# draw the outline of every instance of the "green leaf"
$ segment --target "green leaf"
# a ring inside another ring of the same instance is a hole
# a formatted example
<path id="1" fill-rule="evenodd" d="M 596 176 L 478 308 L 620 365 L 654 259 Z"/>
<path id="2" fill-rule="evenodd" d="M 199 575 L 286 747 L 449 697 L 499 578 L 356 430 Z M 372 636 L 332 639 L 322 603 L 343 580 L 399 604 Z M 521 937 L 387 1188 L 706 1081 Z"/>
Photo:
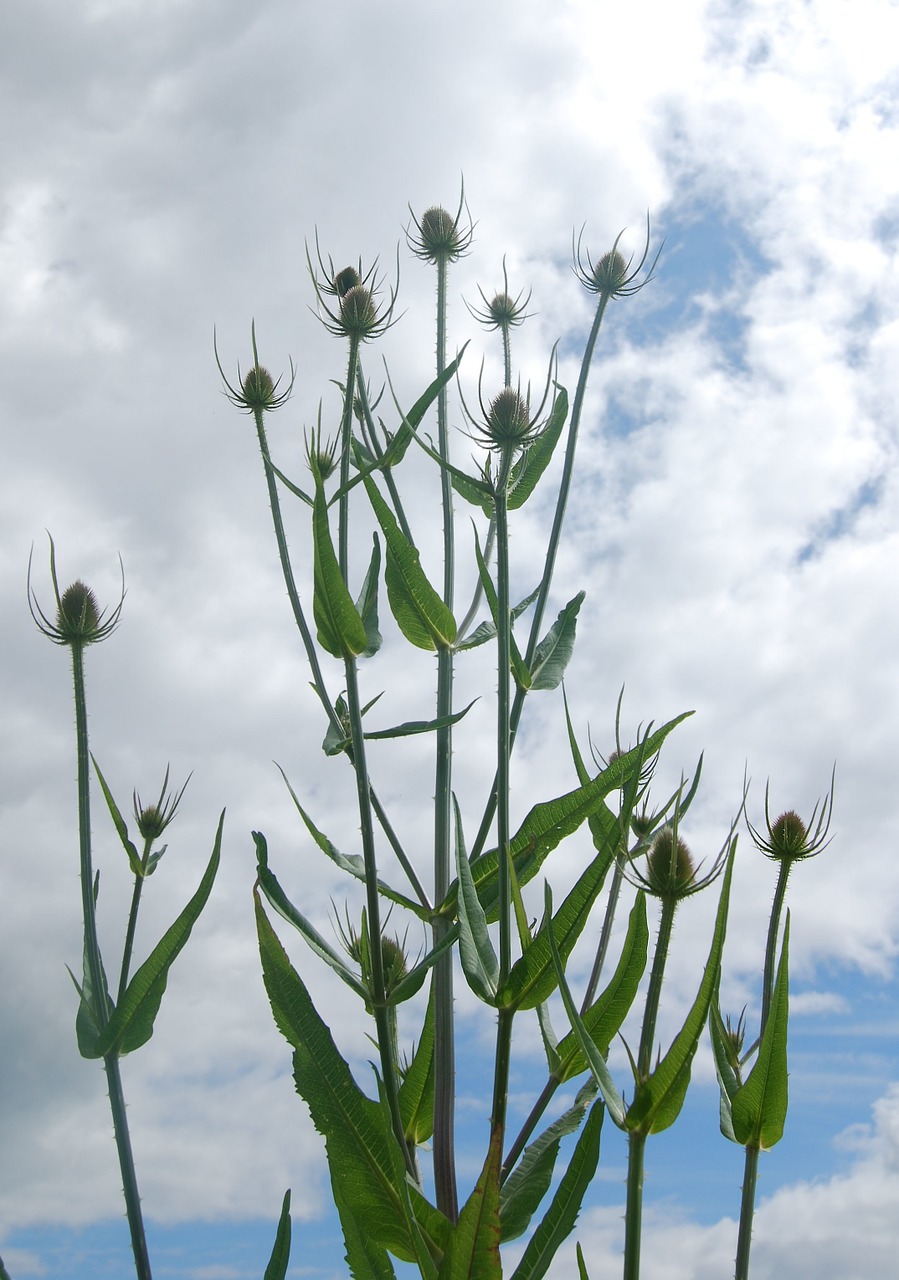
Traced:
<path id="1" fill-rule="evenodd" d="M 149 1040 L 167 983 L 168 971 L 185 945 L 209 897 L 219 865 L 225 811 L 220 816 L 212 853 L 197 891 L 148 957 L 132 977 L 126 990 L 96 1045 L 97 1053 L 104 1057 L 112 1053 L 125 1054 L 138 1048 Z"/>
<path id="2" fill-rule="evenodd" d="M 593 1178 L 598 1164 L 601 1131 L 604 1111 L 601 1103 L 597 1102 L 592 1106 L 569 1163 L 546 1214 L 529 1242 L 521 1261 L 513 1274 L 512 1280 L 538 1280 L 546 1274 L 558 1249 L 573 1231 L 585 1192 Z"/>
<path id="3" fill-rule="evenodd" d="M 332 1176 L 332 1195 L 341 1223 L 344 1239 L 346 1261 L 353 1280 L 395 1280 L 395 1272 L 389 1256 L 385 1248 L 369 1235 L 357 1217 L 351 1188 Z"/>
<path id="4" fill-rule="evenodd" d="M 460 890 L 458 902 L 460 959 L 465 977 L 474 993 L 487 1004 L 495 1004 L 499 971 L 498 961 L 489 934 L 486 918 L 472 879 L 471 868 L 464 846 L 460 812 L 455 796 L 453 796 L 456 827 L 456 859 Z"/>
<path id="5" fill-rule="evenodd" d="M 566 389 L 559 386 L 547 426 L 534 443 L 514 466 L 511 474 L 507 502 L 510 511 L 524 504 L 533 491 L 549 463 L 562 432 L 568 411 L 568 398 Z"/>
<path id="6" fill-rule="evenodd" d="M 546 1000 L 556 988 L 555 969 L 547 932 L 552 930 L 563 965 L 567 960 L 586 923 L 616 852 L 617 840 L 598 853 L 575 884 L 552 921 L 543 924 L 527 949 L 513 966 L 498 999 L 498 1004 L 520 1010 L 531 1009 Z"/>
<path id="7" fill-rule="evenodd" d="M 553 690 L 561 683 L 564 673 L 572 654 L 575 640 L 577 614 L 586 595 L 582 590 L 561 611 L 547 634 L 537 647 L 531 667 L 531 689 L 536 690 Z"/>
<path id="8" fill-rule="evenodd" d="M 373 740 L 390 739 L 432 732 L 457 723 L 465 716 L 478 699 L 476 698 L 460 711 L 427 721 L 410 721 L 389 729 L 368 732 L 363 735 L 366 740 Z"/>
<path id="9" fill-rule="evenodd" d="M 502 1158 L 503 1128 L 496 1128 L 492 1134 L 486 1160 L 477 1182 L 450 1236 L 437 1280 L 501 1280 L 502 1270 L 499 1251 L 500 1233 L 499 1206 L 499 1175 Z"/>
<path id="10" fill-rule="evenodd" d="M 382 638 L 379 630 L 378 609 L 378 587 L 381 561 L 380 552 L 380 545 L 376 534 L 373 534 L 373 549 L 370 563 L 359 598 L 356 603 L 356 608 L 362 620 L 368 642 L 361 656 L 368 657 L 372 656 L 381 648 Z"/>
<path id="11" fill-rule="evenodd" d="M 313 610 L 319 642 L 334 657 L 347 659 L 364 653 L 370 642 L 363 621 L 352 600 L 342 576 L 331 538 L 328 522 L 327 503 L 321 477 L 316 475 L 315 499 L 313 509 Z"/>
<path id="12" fill-rule="evenodd" d="M 596 1088 L 592 1079 L 579 1091 L 574 1105 L 548 1127 L 524 1152 L 518 1164 L 501 1187 L 500 1202 L 501 1238 L 503 1242 L 516 1238 L 523 1234 L 550 1185 L 562 1138 L 577 1131 L 596 1093 Z"/>
<path id="13" fill-rule="evenodd" d="M 404 1074 L 399 1090 L 399 1105 L 405 1139 L 418 1145 L 428 1141 L 433 1132 L 434 1082 L 434 1051 L 435 1037 L 434 1014 L 434 993 L 432 987 L 422 1031 L 410 1062 Z"/>
<path id="14" fill-rule="evenodd" d="M 585 1263 L 582 1249 L 579 1242 L 576 1246 L 576 1255 L 578 1266 L 579 1280 L 590 1280 Z"/>
<path id="15" fill-rule="evenodd" d="M 782 1138 L 788 1106 L 788 1079 L 787 1054 L 789 999 L 788 959 L 790 919 L 787 913 L 781 952 L 768 1018 L 760 1040 L 757 1059 L 745 1083 L 736 1092 L 732 1101 L 732 1119 L 735 1138 L 742 1145 L 761 1150 L 771 1149 Z"/>
<path id="16" fill-rule="evenodd" d="M 260 861 L 257 869 L 258 885 L 271 905 L 283 918 L 296 928 L 312 951 L 335 971 L 349 987 L 367 1003 L 369 999 L 369 991 L 358 975 L 349 968 L 342 956 L 335 951 L 314 926 L 288 899 L 274 874 L 269 869 L 263 853 L 264 837 L 259 833 L 253 832 Z"/>
<path id="17" fill-rule="evenodd" d="M 573 1001 L 553 935 L 550 930 L 549 937 L 555 965 L 560 994 L 573 1031 L 614 1122 L 621 1129 L 624 1125 L 626 1110 L 623 1098 L 616 1087 L 604 1057 L 589 1035 Z M 547 920 L 552 917 L 552 896 L 550 887 L 547 882 L 544 887 L 545 907 L 544 915 Z"/>
<path id="18" fill-rule="evenodd" d="M 139 853 L 129 837 L 127 826 L 119 810 L 96 760 L 91 753 L 91 759 L 112 819 L 121 842 L 126 853 L 133 873 L 138 878 L 143 878 L 144 872 Z"/>
<path id="19" fill-rule="evenodd" d="M 450 646 L 456 637 L 456 624 L 452 614 L 428 580 L 421 566 L 419 554 L 402 532 L 395 518 L 370 477 L 364 481 L 374 511 L 384 535 L 387 549 L 385 577 L 389 602 L 395 619 L 405 638 L 415 646 L 429 650 Z"/>
<path id="20" fill-rule="evenodd" d="M 631 910 L 627 933 L 618 965 L 607 987 L 590 1007 L 581 1017 L 583 1028 L 603 1058 L 607 1057 L 611 1043 L 617 1034 L 633 1003 L 647 963 L 649 938 L 646 911 L 645 893 L 639 892 Z M 587 1071 L 589 1065 L 577 1035 L 571 1030 L 556 1047 L 560 1063 L 556 1076 L 561 1084 Z"/>
<path id="21" fill-rule="evenodd" d="M 320 850 L 341 869 L 362 883 L 366 883 L 364 860 L 361 855 L 347 855 L 342 853 L 317 827 L 301 805 L 283 770 L 278 766 L 293 801 L 309 833 Z M 413 912 L 421 918 L 426 918 L 429 914 L 422 904 L 395 890 L 379 878 L 377 882 L 379 891 L 383 896 Z"/>
<path id="22" fill-rule="evenodd" d="M 727 858 L 711 946 L 703 977 L 697 995 L 681 1029 L 665 1056 L 649 1077 L 638 1085 L 626 1119 L 626 1129 L 646 1135 L 659 1132 L 673 1124 L 681 1109 L 689 1082 L 691 1065 L 720 975 L 720 965 L 726 930 L 730 891 L 736 842 L 734 840 Z"/>
<path id="23" fill-rule="evenodd" d="M 453 646 L 456 653 L 479 646 L 495 638 L 497 633 L 496 623 L 492 620 L 484 620 L 471 634 L 468 639 Z M 509 611 L 513 622 L 532 604 L 539 594 L 539 586 Z"/>
<path id="24" fill-rule="evenodd" d="M 300 499 L 307 505 L 311 507 L 314 505 L 314 499 L 297 486 L 264 454 L 263 459 L 265 464 L 284 485 L 287 489 Z"/>
<path id="25" fill-rule="evenodd" d="M 285 1280 L 290 1257 L 291 1239 L 291 1228 L 290 1207 L 291 1193 L 288 1188 L 284 1196 L 273 1250 L 268 1264 L 265 1271 L 263 1280 Z"/>
<path id="26" fill-rule="evenodd" d="M 402 1192 L 405 1176 L 403 1160 L 380 1103 L 368 1098 L 360 1089 L 334 1043 L 329 1028 L 320 1017 L 299 974 L 293 968 L 262 907 L 258 892 L 254 890 L 256 921 L 264 980 L 277 1027 L 294 1048 L 294 1074 L 298 1091 L 307 1103 L 315 1127 L 325 1139 L 333 1192 L 347 1235 L 346 1215 L 348 1211 L 359 1233 L 347 1241 L 348 1254 L 361 1248 L 361 1241 L 370 1241 L 409 1263 L 416 1258 Z M 350 1198 L 343 1189 L 353 1188 Z M 369 1273 L 353 1270 L 361 1276 Z"/>
<path id="27" fill-rule="evenodd" d="M 93 992 L 86 946 L 83 964 L 83 986 L 78 983 L 71 969 L 66 965 L 67 970 L 79 996 L 79 1005 L 76 1015 L 76 1040 L 81 1056 L 89 1060 L 97 1059 L 103 1056 L 96 1049 L 100 1036 L 100 1029 L 93 998 Z M 108 988 L 106 994 L 108 1012 L 110 1016 L 114 1009 L 114 1005 L 108 994 Z M 107 982 L 101 959 L 101 970 L 105 989 Z"/>

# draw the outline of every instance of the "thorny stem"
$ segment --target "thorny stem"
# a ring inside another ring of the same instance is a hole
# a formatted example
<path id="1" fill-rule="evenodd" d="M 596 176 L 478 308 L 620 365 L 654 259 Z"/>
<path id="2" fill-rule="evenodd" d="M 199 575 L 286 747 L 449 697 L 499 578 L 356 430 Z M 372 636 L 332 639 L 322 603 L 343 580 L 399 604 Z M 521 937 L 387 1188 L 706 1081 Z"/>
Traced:
<path id="1" fill-rule="evenodd" d="M 455 1045 L 453 999 L 453 960 L 449 952 L 436 962 L 434 976 L 435 1004 L 435 1058 L 433 1158 L 437 1207 L 453 1222 L 458 1218 L 458 1198 L 455 1167 L 454 1108 Z M 451 876 L 450 838 L 452 729 L 449 725 L 436 730 L 434 896 L 437 904 L 443 901 L 449 889 Z M 452 488 L 449 472 L 441 466 L 441 490 L 443 521 L 444 604 L 452 611 L 454 591 L 454 534 Z M 447 259 L 443 254 L 437 258 L 437 323 L 436 368 L 438 378 L 445 372 L 446 363 Z M 437 718 L 453 714 L 453 653 L 449 647 L 438 649 L 437 696 Z M 438 450 L 445 463 L 449 461 L 447 393 L 444 385 L 438 395 Z M 451 924 L 441 917 L 433 923 L 434 946 L 441 944 Z"/>
<path id="2" fill-rule="evenodd" d="M 76 718 L 76 740 L 80 867 L 86 960 L 91 988 L 91 1010 L 100 1031 L 106 1027 L 110 1014 L 97 935 L 90 830 L 89 755 L 83 656 L 83 645 L 72 643 L 74 697 Z M 104 1057 L 116 1146 L 118 1154 L 128 1221 L 138 1280 L 151 1280 L 151 1271 L 117 1053 L 113 1052 Z"/>
<path id="3" fill-rule="evenodd" d="M 536 600 L 525 659 L 526 665 L 531 666 L 539 640 L 539 635 L 549 594 L 573 472 L 580 421 L 590 366 L 609 296 L 603 293 L 597 308 L 582 360 L 570 421 L 564 462 L 554 517 L 546 554 L 539 592 Z M 472 858 L 477 857 L 483 850 L 496 808 L 497 784 L 496 778 L 471 853 Z M 510 721 L 510 747 L 514 742 L 526 695 L 522 688 L 518 688 L 513 699 Z"/>
<path id="4" fill-rule="evenodd" d="M 269 450 L 262 409 L 256 407 L 254 414 L 258 440 L 263 460 L 275 535 L 282 572 L 295 622 L 299 631 L 312 675 L 312 685 L 325 711 L 332 728 L 342 735 L 343 728 L 326 688 L 316 648 L 306 620 L 290 561 L 274 470 Z M 430 907 L 428 897 L 398 839 L 376 794 L 372 788 L 371 804 L 381 826 L 423 906 Z"/>
<path id="5" fill-rule="evenodd" d="M 758 1170 L 759 1148 L 753 1144 L 745 1147 L 744 1168 L 737 1250 L 735 1262 L 735 1280 L 748 1280 L 749 1273 L 752 1227 L 754 1216 Z M 779 864 L 779 871 L 768 929 L 766 945 L 759 1038 L 763 1036 L 769 1015 L 774 983 L 776 950 L 789 876 L 792 864 L 790 859 L 782 858 Z"/>
<path id="6" fill-rule="evenodd" d="M 371 1001 L 376 1024 L 382 1079 L 396 1139 L 403 1153 L 408 1173 L 417 1181 L 418 1172 L 414 1158 L 405 1141 L 398 1094 L 398 1084 L 390 1010 L 388 1006 L 381 944 L 380 899 L 367 767 L 355 660 L 347 657 L 345 664 L 348 709 L 353 748 L 365 872 L 366 904 L 371 970 Z"/>
<path id="7" fill-rule="evenodd" d="M 344 582 L 348 582 L 349 513 L 349 496 L 347 489 L 350 477 L 351 446 L 354 392 L 356 388 L 360 339 L 357 334 L 351 334 L 349 338 L 348 366 L 344 394 L 344 404 L 341 425 L 340 446 L 341 450 L 340 471 L 340 483 L 342 491 L 339 501 L 338 536 L 338 558 L 340 569 Z"/>

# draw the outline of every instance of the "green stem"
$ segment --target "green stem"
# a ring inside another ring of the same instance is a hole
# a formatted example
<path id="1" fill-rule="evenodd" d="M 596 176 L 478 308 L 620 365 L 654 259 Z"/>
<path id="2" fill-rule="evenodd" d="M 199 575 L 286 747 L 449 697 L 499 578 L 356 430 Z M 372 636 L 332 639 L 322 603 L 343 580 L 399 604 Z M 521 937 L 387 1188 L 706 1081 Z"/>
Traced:
<path id="1" fill-rule="evenodd" d="M 664 897 L 662 901 L 658 935 L 646 1000 L 637 1063 L 638 1076 L 641 1081 L 651 1073 L 652 1053 L 661 994 L 677 902 L 676 898 Z"/>
<path id="2" fill-rule="evenodd" d="M 580 422 L 590 367 L 609 296 L 603 294 L 598 305 L 582 359 L 569 427 L 563 470 L 539 591 L 536 601 L 525 659 L 529 667 L 540 639 L 540 632 L 547 603 L 572 479 Z M 497 791 L 496 778 L 471 853 L 473 859 L 483 851 L 495 811 Z M 518 688 L 513 701 L 510 722 L 510 747 L 514 742 L 524 703 L 525 691 Z"/>
<path id="3" fill-rule="evenodd" d="M 751 1242 L 757 1184 L 759 1149 L 748 1145 L 745 1149 L 744 1169 L 737 1251 L 735 1266 L 735 1280 L 748 1280 Z M 764 1033 L 769 1014 L 774 984 L 777 943 L 791 865 L 790 859 L 782 859 L 779 866 L 779 871 L 768 929 L 765 957 L 759 1039 Z"/>
<path id="4" fill-rule="evenodd" d="M 512 965 L 512 937 L 511 882 L 508 860 L 510 833 L 509 797 L 510 793 L 510 704 L 511 626 L 509 574 L 507 489 L 514 453 L 513 448 L 505 448 L 501 454 L 496 485 L 495 514 L 496 526 L 497 588 L 497 841 L 498 852 L 499 969 L 498 982 L 501 988 L 507 979 Z M 511 1050 L 512 1011 L 499 1010 L 491 1129 L 505 1130 Z"/>
<path id="5" fill-rule="evenodd" d="M 505 1181 L 514 1168 L 530 1137 L 557 1090 L 560 1082 L 555 1076 L 550 1075 L 515 1140 L 511 1145 L 504 1160 L 501 1173 L 501 1183 Z"/>
<path id="6" fill-rule="evenodd" d="M 366 904 L 371 970 L 371 1001 L 375 1020 L 383 1085 L 396 1139 L 404 1155 L 407 1170 L 413 1178 L 418 1178 L 415 1161 L 406 1144 L 399 1104 L 397 1067 L 394 1049 L 395 1037 L 387 997 L 381 940 L 380 903 L 377 879 L 377 866 L 372 815 L 355 659 L 347 658 L 345 664 L 348 709 L 353 748 L 365 872 Z"/>
<path id="7" fill-rule="evenodd" d="M 135 879 L 123 953 L 117 999 L 117 1003 L 121 1002 L 127 987 L 138 913 L 140 904 L 144 879 L 141 875 L 136 875 Z"/>
<path id="8" fill-rule="evenodd" d="M 754 1214 L 757 1180 L 759 1151 L 758 1147 L 747 1147 L 745 1152 L 744 1175 L 741 1200 L 741 1207 L 735 1268 L 735 1280 L 748 1280 L 752 1229 Z"/>
<path id="9" fill-rule="evenodd" d="M 76 742 L 80 869 L 86 962 L 92 990 L 93 1015 L 100 1031 L 108 1024 L 110 1014 L 97 933 L 90 828 L 90 767 L 83 657 L 83 646 L 72 644 L 74 698 L 76 718 Z M 152 1280 L 123 1091 L 117 1056 L 112 1054 L 104 1058 L 115 1138 L 123 1184 L 123 1190 L 138 1280 Z"/>
<path id="10" fill-rule="evenodd" d="M 349 337 L 348 365 L 346 379 L 340 437 L 341 441 L 340 486 L 342 490 L 338 505 L 338 558 L 340 569 L 344 582 L 348 582 L 349 510 L 349 494 L 345 487 L 349 484 L 352 441 L 353 402 L 357 379 L 359 347 L 359 337 L 354 334 Z"/>
<path id="11" fill-rule="evenodd" d="M 455 1092 L 455 1051 L 452 954 L 448 952 L 436 962 L 434 977 L 435 1005 L 435 1077 L 433 1159 L 437 1207 L 453 1222 L 458 1218 L 458 1197 L 455 1166 L 454 1112 Z M 434 865 L 434 900 L 439 903 L 444 900 L 451 882 L 451 786 L 452 731 L 449 725 L 436 731 Z M 452 611 L 454 592 L 454 532 L 452 487 L 449 472 L 441 466 L 441 495 L 443 519 L 443 600 Z M 443 255 L 437 261 L 436 371 L 438 377 L 446 371 L 447 260 Z M 438 650 L 437 693 L 437 718 L 453 714 L 453 652 L 447 647 Z M 444 385 L 438 395 L 438 452 L 445 463 L 449 461 L 447 390 Z M 434 946 L 441 944 L 451 924 L 440 918 L 433 925 Z"/>
<path id="12" fill-rule="evenodd" d="M 645 1147 L 646 1143 L 646 1134 L 632 1131 L 629 1135 L 628 1150 L 628 1164 L 625 1227 L 625 1238 L 623 1280 L 639 1280 L 642 1236 L 642 1215 Z"/>

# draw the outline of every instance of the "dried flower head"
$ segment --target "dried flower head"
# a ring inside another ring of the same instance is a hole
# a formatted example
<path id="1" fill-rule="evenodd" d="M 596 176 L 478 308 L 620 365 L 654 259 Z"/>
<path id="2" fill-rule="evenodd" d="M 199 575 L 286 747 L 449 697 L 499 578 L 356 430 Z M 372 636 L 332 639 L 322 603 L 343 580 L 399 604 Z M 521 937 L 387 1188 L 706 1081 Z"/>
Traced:
<path id="1" fill-rule="evenodd" d="M 290 382 L 284 391 L 278 392 L 281 378 L 274 380 L 268 370 L 259 361 L 255 335 L 255 321 L 251 325 L 251 339 L 253 363 L 246 374 L 242 376 L 238 365 L 238 386 L 232 385 L 225 374 L 218 356 L 216 338 L 214 332 L 214 349 L 216 362 L 225 387 L 225 393 L 230 402 L 242 411 L 256 415 L 276 410 L 286 403 L 292 392 L 296 374 L 292 361 L 290 365 L 291 373 Z"/>
<path id="2" fill-rule="evenodd" d="M 80 649 L 103 640 L 115 630 L 119 622 L 125 594 L 123 568 L 120 556 L 120 567 L 122 571 L 122 589 L 118 603 L 107 617 L 105 610 L 100 610 L 94 592 L 81 580 L 76 580 L 60 594 L 55 562 L 55 546 L 50 536 L 50 564 L 51 578 L 56 604 L 55 617 L 50 618 L 41 609 L 31 585 L 31 569 L 33 550 L 29 557 L 27 580 L 27 592 L 30 611 L 39 630 L 56 644 Z"/>
<path id="3" fill-rule="evenodd" d="M 572 239 L 573 271 L 585 288 L 599 296 L 602 301 L 631 296 L 639 291 L 652 279 L 661 251 L 660 247 L 648 271 L 643 278 L 639 279 L 647 260 L 650 246 L 650 220 L 647 214 L 646 236 L 643 252 L 635 267 L 633 255 L 626 260 L 618 248 L 623 232 L 619 233 L 611 249 L 594 262 L 588 250 L 583 245 L 583 226 L 575 241 L 574 233 Z"/>
<path id="4" fill-rule="evenodd" d="M 455 262 L 468 251 L 472 241 L 474 228 L 464 197 L 464 181 L 461 188 L 459 205 L 455 217 L 441 206 L 433 206 L 425 210 L 419 220 L 410 207 L 415 232 L 408 228 L 406 232 L 407 242 L 413 253 L 422 260 L 435 263 Z"/>
<path id="5" fill-rule="evenodd" d="M 790 863 L 812 857 L 819 853 L 830 843 L 829 830 L 832 815 L 834 774 L 830 788 L 823 800 L 816 803 L 809 820 L 805 822 L 795 810 L 784 811 L 772 821 L 769 808 L 769 790 L 766 785 L 765 808 L 765 833 L 762 833 L 746 820 L 752 839 L 762 853 L 775 860 Z"/>

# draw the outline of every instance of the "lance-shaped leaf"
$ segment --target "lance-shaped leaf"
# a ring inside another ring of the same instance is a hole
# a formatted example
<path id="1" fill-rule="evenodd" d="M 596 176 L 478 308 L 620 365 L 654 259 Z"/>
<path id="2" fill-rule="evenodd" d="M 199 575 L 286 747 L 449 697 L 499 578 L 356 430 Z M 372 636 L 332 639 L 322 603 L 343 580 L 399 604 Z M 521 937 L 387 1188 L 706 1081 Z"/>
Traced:
<path id="1" fill-rule="evenodd" d="M 486 1003 L 494 1005 L 497 992 L 499 965 L 489 934 L 486 917 L 473 882 L 470 864 L 465 850 L 459 808 L 455 796 L 453 798 L 456 828 L 456 862 L 460 888 L 458 902 L 460 959 L 465 977 L 475 994 Z"/>
<path id="2" fill-rule="evenodd" d="M 552 690 L 559 687 L 572 654 L 575 640 L 577 615 L 586 594 L 582 590 L 563 608 L 547 634 L 536 649 L 530 671 L 532 690 Z"/>
<path id="3" fill-rule="evenodd" d="M 356 602 L 356 608 L 362 620 L 368 643 L 362 655 L 366 657 L 372 656 L 381 648 L 382 638 L 379 630 L 378 611 L 378 588 L 381 562 L 380 547 L 377 535 L 373 535 L 373 548 L 371 560 L 359 597 Z"/>
<path id="4" fill-rule="evenodd" d="M 258 885 L 273 908 L 300 933 L 313 952 L 336 972 L 347 985 L 367 1003 L 370 997 L 368 989 L 358 976 L 348 966 L 342 956 L 337 953 L 309 920 L 291 903 L 274 874 L 268 866 L 266 841 L 262 833 L 254 832 L 253 837 L 256 844 L 258 863 L 257 867 Z"/>
<path id="5" fill-rule="evenodd" d="M 319 830 L 303 808 L 285 774 L 278 766 L 293 801 L 306 827 L 316 844 L 336 865 L 362 883 L 366 882 L 364 860 L 361 855 L 346 855 L 336 848 L 326 835 Z M 422 904 L 397 891 L 379 878 L 377 882 L 379 891 L 384 897 L 405 907 L 425 919 L 428 913 Z"/>
<path id="6" fill-rule="evenodd" d="M 477 1182 L 449 1238 L 437 1280 L 501 1280 L 502 1270 L 500 1258 L 499 1175 L 502 1158 L 502 1129 L 497 1127 L 492 1134 L 486 1160 Z"/>
<path id="7" fill-rule="evenodd" d="M 399 1090 L 399 1105 L 405 1139 L 418 1145 L 428 1141 L 433 1132 L 434 1090 L 434 1051 L 435 1037 L 434 1014 L 434 995 L 433 984 L 421 1033 L 411 1060 L 405 1071 Z"/>
<path id="8" fill-rule="evenodd" d="M 519 881 L 523 885 L 535 875 L 550 852 L 602 806 L 604 799 L 631 777 L 633 769 L 657 751 L 673 728 L 692 713 L 687 711 L 647 736 L 637 747 L 617 757 L 593 779 L 561 797 L 534 805 L 509 844 Z M 496 919 L 498 851 L 491 849 L 472 862 L 472 875 L 488 920 Z M 446 913 L 455 906 L 455 885 L 440 910 Z"/>
<path id="9" fill-rule="evenodd" d="M 372 731 L 363 735 L 366 740 L 375 740 L 390 739 L 427 733 L 456 724 L 465 716 L 478 699 L 475 699 L 458 712 L 443 716 L 427 721 L 410 721 L 388 729 Z"/>
<path id="10" fill-rule="evenodd" d="M 103 1056 L 97 1049 L 101 1030 L 88 953 L 87 936 L 85 932 L 83 951 L 83 977 L 82 984 L 78 983 L 71 969 L 66 966 L 79 997 L 79 1005 L 76 1016 L 76 1039 L 81 1056 L 90 1060 Z M 102 998 L 105 1000 L 106 1014 L 105 1022 L 114 1010 L 114 1004 L 109 995 L 108 984 L 101 956 L 100 958 L 100 970 L 103 986 Z M 96 872 L 94 886 L 94 904 L 96 908 L 99 883 L 99 872 Z"/>
<path id="11" fill-rule="evenodd" d="M 371 478 L 366 478 L 364 483 L 377 519 L 384 535 L 386 546 L 385 578 L 389 602 L 395 619 L 404 636 L 415 646 L 429 650 L 450 646 L 456 637 L 456 624 L 452 614 L 428 580 L 421 565 L 418 550 L 409 542 Z"/>
<path id="12" fill-rule="evenodd" d="M 603 1059 L 607 1057 L 611 1043 L 619 1031 L 633 1003 L 647 963 L 649 936 L 646 913 L 645 894 L 641 891 L 637 895 L 630 914 L 627 933 L 618 965 L 608 985 L 597 999 L 581 1016 L 582 1026 Z M 587 1071 L 589 1065 L 577 1035 L 572 1029 L 557 1045 L 559 1065 L 554 1074 L 561 1084 Z"/>
<path id="13" fill-rule="evenodd" d="M 558 1249 L 573 1231 L 586 1189 L 594 1177 L 598 1162 L 603 1114 L 602 1104 L 598 1102 L 592 1106 L 569 1163 L 546 1214 L 529 1242 L 521 1261 L 512 1276 L 512 1280 L 537 1280 L 546 1275 Z"/>
<path id="14" fill-rule="evenodd" d="M 503 1242 L 519 1237 L 526 1229 L 550 1185 L 562 1138 L 578 1130 L 589 1107 L 596 1095 L 596 1088 L 592 1078 L 579 1092 L 573 1106 L 555 1121 L 533 1142 L 526 1148 L 519 1162 L 501 1187 L 500 1204 L 501 1238 Z"/>
<path id="15" fill-rule="evenodd" d="M 143 878 L 144 874 L 140 856 L 135 846 L 129 837 L 127 826 L 104 778 L 95 758 L 91 755 L 91 759 L 96 773 L 113 822 L 129 861 L 133 874 L 139 878 Z"/>
<path id="16" fill-rule="evenodd" d="M 576 1258 L 578 1266 L 579 1280 L 589 1280 L 589 1277 L 585 1262 L 581 1245 L 579 1242 L 576 1246 Z"/>
<path id="17" fill-rule="evenodd" d="M 549 463 L 562 432 L 568 414 L 568 398 L 566 390 L 557 384 L 557 393 L 547 425 L 527 451 L 516 463 L 511 473 L 507 501 L 508 508 L 512 510 L 522 506 L 530 496 Z"/>
<path id="18" fill-rule="evenodd" d="M 285 1280 L 290 1257 L 291 1239 L 291 1228 L 290 1207 L 291 1193 L 289 1189 L 284 1196 L 273 1250 L 262 1280 Z"/>
<path id="19" fill-rule="evenodd" d="M 689 1082 L 691 1065 L 720 975 L 720 966 L 725 937 L 736 841 L 733 841 L 727 859 L 710 950 L 703 977 L 697 995 L 682 1027 L 665 1056 L 648 1078 L 638 1084 L 633 1101 L 627 1112 L 626 1125 L 627 1130 L 646 1135 L 659 1132 L 672 1125 L 680 1112 Z"/>
<path id="20" fill-rule="evenodd" d="M 395 1280 L 395 1271 L 386 1249 L 375 1239 L 371 1237 L 357 1216 L 351 1188 L 346 1186 L 343 1181 L 332 1176 L 332 1194 L 338 1213 L 344 1238 L 345 1257 L 352 1280 Z"/>
<path id="21" fill-rule="evenodd" d="M 331 538 L 328 521 L 327 503 L 320 475 L 316 474 L 315 497 L 313 509 L 313 578 L 314 582 L 313 609 L 319 642 L 333 656 L 346 659 L 363 654 L 368 647 L 369 640 L 363 620 L 353 602 L 342 576 Z"/>
<path id="22" fill-rule="evenodd" d="M 220 817 L 212 853 L 197 891 L 148 957 L 133 975 L 124 994 L 97 1042 L 96 1049 L 99 1057 L 113 1053 L 125 1054 L 138 1048 L 149 1040 L 167 983 L 168 972 L 187 940 L 208 899 L 219 866 L 224 817 L 224 810 Z"/>
<path id="23" fill-rule="evenodd" d="M 319 1015 L 300 976 L 292 966 L 263 909 L 258 893 L 254 891 L 257 930 L 265 985 L 277 1026 L 294 1049 L 294 1075 L 298 1091 L 307 1103 L 315 1127 L 325 1139 L 334 1194 L 342 1219 L 347 1212 L 363 1238 L 405 1261 L 414 1261 L 415 1255 L 402 1192 L 405 1175 L 403 1160 L 381 1105 L 363 1094 L 335 1045 L 329 1029 Z"/>
<path id="24" fill-rule="evenodd" d="M 742 1145 L 762 1150 L 771 1149 L 782 1138 L 788 1106 L 788 1085 L 787 1052 L 789 1000 L 788 981 L 789 913 L 787 913 L 781 953 L 768 1018 L 760 1040 L 757 1059 L 744 1084 L 735 1094 L 732 1101 L 732 1120 L 735 1139 Z"/>
<path id="25" fill-rule="evenodd" d="M 477 647 L 495 638 L 497 633 L 496 623 L 492 620 L 484 620 L 470 635 L 466 640 L 455 645 L 454 650 L 458 652 Z M 539 586 L 509 611 L 513 623 L 532 604 L 539 594 Z"/>
<path id="26" fill-rule="evenodd" d="M 560 994 L 574 1034 L 602 1095 L 613 1121 L 619 1128 L 623 1128 L 626 1114 L 624 1099 L 618 1091 L 605 1060 L 587 1030 L 573 1000 L 551 929 L 548 935 L 555 965 Z M 552 917 L 552 896 L 550 887 L 547 882 L 544 887 L 545 907 L 544 915 L 547 920 Z"/>
<path id="27" fill-rule="evenodd" d="M 550 997 L 556 986 L 555 968 L 548 935 L 551 930 L 564 966 L 585 925 L 616 853 L 617 841 L 599 851 L 570 891 L 552 921 L 545 922 L 522 955 L 514 964 L 499 996 L 498 1004 L 520 1010 L 532 1009 Z"/>

